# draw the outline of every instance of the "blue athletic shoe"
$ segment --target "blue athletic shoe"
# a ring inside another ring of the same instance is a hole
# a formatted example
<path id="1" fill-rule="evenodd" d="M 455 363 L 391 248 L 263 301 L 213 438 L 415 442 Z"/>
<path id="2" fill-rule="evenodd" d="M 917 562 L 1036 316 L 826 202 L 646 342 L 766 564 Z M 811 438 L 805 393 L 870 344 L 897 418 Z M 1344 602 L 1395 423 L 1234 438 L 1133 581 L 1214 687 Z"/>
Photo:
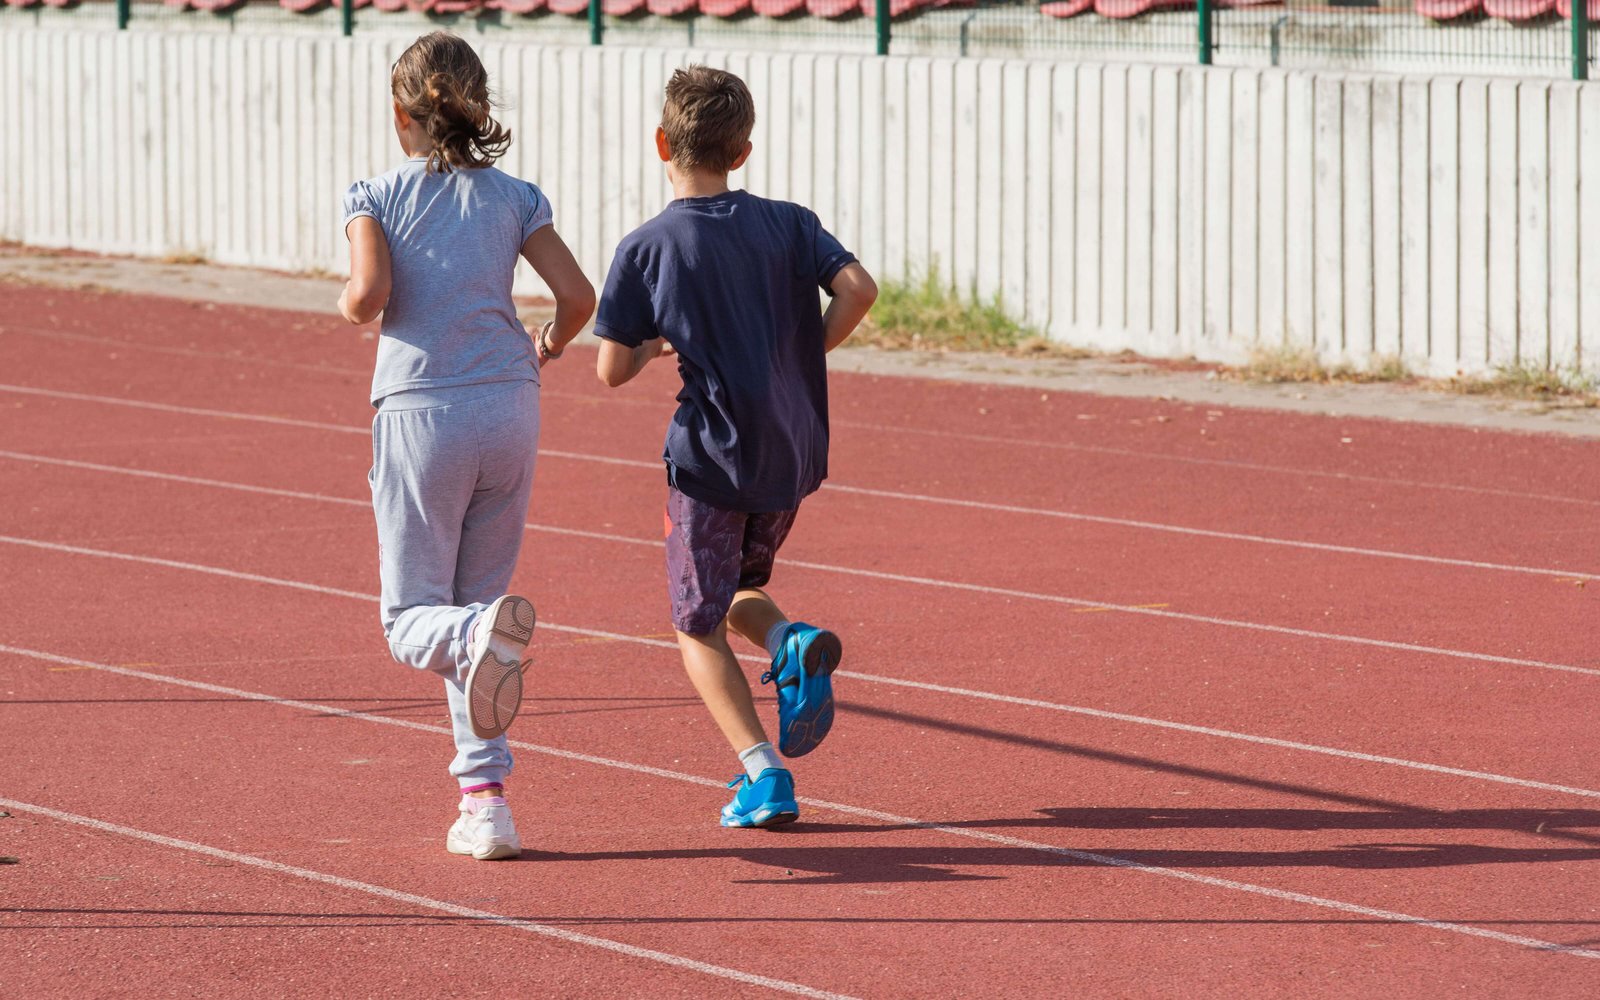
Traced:
<path id="1" fill-rule="evenodd" d="M 721 811 L 721 823 L 722 827 L 769 827 L 795 821 L 799 813 L 794 791 L 793 777 L 789 771 L 775 768 L 767 768 L 752 782 L 745 773 L 739 775 L 727 786 L 737 789 L 733 798 Z"/>
<path id="2" fill-rule="evenodd" d="M 785 757 L 800 757 L 814 750 L 828 734 L 834 719 L 834 705 L 830 676 L 841 660 L 842 646 L 837 636 L 829 631 L 799 622 L 791 624 L 785 633 L 783 645 L 770 670 L 761 675 L 761 683 L 776 682 L 779 711 L 779 750 Z"/>

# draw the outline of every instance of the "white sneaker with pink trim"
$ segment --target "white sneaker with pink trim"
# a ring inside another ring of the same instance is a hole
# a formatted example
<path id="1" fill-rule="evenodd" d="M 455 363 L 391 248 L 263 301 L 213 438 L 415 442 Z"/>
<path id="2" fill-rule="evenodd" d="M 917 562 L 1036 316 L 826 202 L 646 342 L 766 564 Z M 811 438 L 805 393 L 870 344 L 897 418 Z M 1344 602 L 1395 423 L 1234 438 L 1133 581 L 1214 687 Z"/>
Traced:
<path id="1" fill-rule="evenodd" d="M 478 860 L 497 860 L 517 857 L 521 850 L 520 840 L 513 823 L 510 806 L 504 797 L 480 798 L 463 795 L 459 808 L 461 814 L 449 830 L 447 837 L 447 850 L 451 853 L 470 856 Z"/>

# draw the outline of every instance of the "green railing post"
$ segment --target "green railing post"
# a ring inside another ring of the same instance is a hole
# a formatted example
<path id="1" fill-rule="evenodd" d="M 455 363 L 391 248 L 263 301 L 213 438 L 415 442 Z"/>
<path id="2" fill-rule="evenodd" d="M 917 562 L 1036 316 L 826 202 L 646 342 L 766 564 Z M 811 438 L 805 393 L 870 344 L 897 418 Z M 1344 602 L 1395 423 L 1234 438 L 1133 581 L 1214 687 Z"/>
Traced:
<path id="1" fill-rule="evenodd" d="M 117 16 L 117 24 L 118 30 L 126 30 L 131 17 L 131 0 L 117 0 L 116 8 Z"/>
<path id="2" fill-rule="evenodd" d="M 602 45 L 603 32 L 602 11 L 602 0 L 589 0 L 588 9 L 588 14 L 590 33 L 590 45 Z"/>
<path id="3" fill-rule="evenodd" d="M 1589 79 L 1589 30 L 1587 4 L 1588 0 L 1571 0 L 1572 79 L 1583 81 Z"/>
<path id="4" fill-rule="evenodd" d="M 1213 6 L 1211 0 L 1198 0 L 1197 4 L 1198 16 L 1198 29 L 1199 61 L 1200 65 L 1211 65 L 1213 50 Z"/>
<path id="5" fill-rule="evenodd" d="M 353 36 L 354 20 L 354 0 L 340 0 L 341 11 L 342 31 L 343 36 L 348 37 Z"/>
<path id="6" fill-rule="evenodd" d="M 876 50 L 878 55 L 884 56 L 889 53 L 891 29 L 890 6 L 890 0 L 876 0 L 875 14 L 877 45 Z"/>

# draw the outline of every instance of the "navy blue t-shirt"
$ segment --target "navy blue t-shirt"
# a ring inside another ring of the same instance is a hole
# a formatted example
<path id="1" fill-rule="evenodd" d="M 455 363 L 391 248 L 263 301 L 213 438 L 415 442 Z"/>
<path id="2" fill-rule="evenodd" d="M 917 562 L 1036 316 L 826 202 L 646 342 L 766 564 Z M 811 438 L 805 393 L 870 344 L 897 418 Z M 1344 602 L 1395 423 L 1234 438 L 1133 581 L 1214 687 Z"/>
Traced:
<path id="1" fill-rule="evenodd" d="M 596 334 L 630 348 L 660 336 L 676 349 L 683 384 L 664 449 L 669 482 L 687 496 L 724 509 L 756 513 L 791 510 L 818 487 L 827 474 L 828 424 L 824 333 L 817 288 L 829 291 L 837 271 L 855 261 L 808 208 L 736 191 L 714 196 L 676 200 L 620 243 L 597 308 Z"/>

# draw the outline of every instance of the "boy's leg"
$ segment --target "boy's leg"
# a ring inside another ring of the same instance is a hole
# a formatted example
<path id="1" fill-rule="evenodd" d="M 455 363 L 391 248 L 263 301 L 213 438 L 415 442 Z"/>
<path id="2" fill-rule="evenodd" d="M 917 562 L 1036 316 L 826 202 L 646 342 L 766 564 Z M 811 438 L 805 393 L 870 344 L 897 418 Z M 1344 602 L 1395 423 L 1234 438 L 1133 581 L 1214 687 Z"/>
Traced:
<path id="1" fill-rule="evenodd" d="M 768 741 L 756 711 L 750 685 L 727 640 L 725 627 L 719 625 L 711 634 L 694 635 L 679 631 L 677 637 L 687 673 L 700 696 L 732 748 L 739 752 Z"/>
<path id="2" fill-rule="evenodd" d="M 762 590 L 751 586 L 737 590 L 728 615 L 728 624 L 733 630 L 758 647 L 769 648 L 769 638 L 774 629 L 789 625 L 788 620 L 772 599 Z"/>
<path id="3" fill-rule="evenodd" d="M 750 516 L 700 503 L 670 489 L 667 510 L 668 534 L 666 549 L 673 620 L 688 675 L 731 747 L 738 753 L 745 771 L 731 786 L 738 790 L 722 811 L 723 826 L 771 826 L 798 818 L 791 775 L 778 759 L 760 724 L 747 678 L 727 642 L 727 615 L 738 587 L 745 525 Z"/>

